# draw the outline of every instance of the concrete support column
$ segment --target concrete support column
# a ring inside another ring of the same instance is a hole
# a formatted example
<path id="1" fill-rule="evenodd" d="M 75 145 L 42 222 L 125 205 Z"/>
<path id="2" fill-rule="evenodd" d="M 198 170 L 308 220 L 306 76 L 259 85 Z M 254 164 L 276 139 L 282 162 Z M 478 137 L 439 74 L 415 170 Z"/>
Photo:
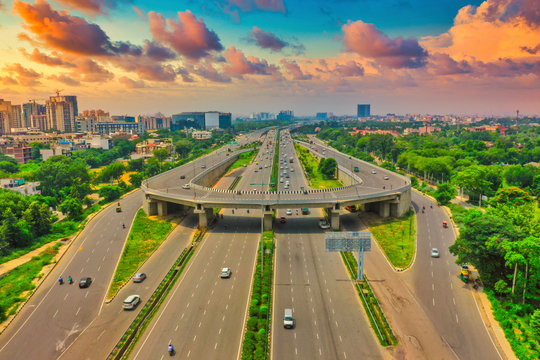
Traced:
<path id="1" fill-rule="evenodd" d="M 199 215 L 199 228 L 206 228 L 211 222 L 213 218 L 213 208 L 203 208 L 201 209 L 196 209 L 194 212 Z"/>
<path id="2" fill-rule="evenodd" d="M 339 210 L 332 210 L 328 213 L 330 220 L 330 224 L 333 230 L 339 230 L 340 228 L 340 214 Z"/>
<path id="3" fill-rule="evenodd" d="M 147 198 L 143 194 L 143 209 L 148 216 L 150 216 L 157 215 L 158 211 L 157 206 L 157 201 Z"/>
<path id="4" fill-rule="evenodd" d="M 273 211 L 269 211 L 265 210 L 264 213 L 263 225 L 264 231 L 268 231 L 272 230 L 273 226 Z"/>
<path id="5" fill-rule="evenodd" d="M 379 216 L 382 218 L 386 218 L 390 216 L 390 204 L 387 202 L 379 202 Z"/>
<path id="6" fill-rule="evenodd" d="M 157 204 L 157 214 L 160 216 L 164 216 L 168 215 L 168 203 L 164 201 L 158 201 Z"/>

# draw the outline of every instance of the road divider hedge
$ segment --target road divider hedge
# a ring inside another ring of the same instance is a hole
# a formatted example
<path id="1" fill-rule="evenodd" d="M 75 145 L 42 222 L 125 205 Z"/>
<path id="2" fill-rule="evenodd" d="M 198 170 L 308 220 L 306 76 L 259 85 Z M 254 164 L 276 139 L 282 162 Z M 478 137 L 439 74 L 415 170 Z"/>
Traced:
<path id="1" fill-rule="evenodd" d="M 305 174 L 310 183 L 311 187 L 317 189 L 326 189 L 342 187 L 343 183 L 339 180 L 335 179 L 327 179 L 325 175 L 319 170 L 319 161 L 309 150 L 302 146 L 294 143 L 295 150 L 296 150 L 301 164 Z"/>
<path id="2" fill-rule="evenodd" d="M 352 280 L 366 312 L 370 323 L 381 345 L 386 346 L 397 344 L 397 340 L 383 311 L 364 274 L 366 281 L 356 281 L 358 267 L 357 266 L 357 261 L 351 252 L 340 252 L 342 258 L 348 270 L 350 276 Z"/>
<path id="3" fill-rule="evenodd" d="M 171 222 L 164 220 L 154 220 L 149 218 L 146 214 L 143 209 L 139 209 L 134 220 L 124 249 L 119 262 L 108 293 L 108 298 L 112 298 L 125 283 L 129 281 L 134 273 L 161 244 L 168 236 L 174 227 Z"/>
<path id="4" fill-rule="evenodd" d="M 272 293 L 274 250 L 274 235 L 273 231 L 265 231 L 263 234 L 263 248 L 259 247 L 256 269 L 254 275 L 247 324 L 245 324 L 245 330 L 243 338 L 242 351 L 241 360 L 261 360 L 269 358 L 270 350 L 270 344 L 269 340 L 272 315 Z M 261 270 L 261 250 L 264 254 L 264 265 Z"/>
<path id="5" fill-rule="evenodd" d="M 114 360 L 127 359 L 138 341 L 153 318 L 157 313 L 160 307 L 192 257 L 197 246 L 202 239 L 206 232 L 198 230 L 194 235 L 193 240 L 191 245 L 184 249 L 182 253 L 158 286 L 152 295 L 145 304 L 143 308 L 131 324 L 109 355 L 106 360 Z"/>

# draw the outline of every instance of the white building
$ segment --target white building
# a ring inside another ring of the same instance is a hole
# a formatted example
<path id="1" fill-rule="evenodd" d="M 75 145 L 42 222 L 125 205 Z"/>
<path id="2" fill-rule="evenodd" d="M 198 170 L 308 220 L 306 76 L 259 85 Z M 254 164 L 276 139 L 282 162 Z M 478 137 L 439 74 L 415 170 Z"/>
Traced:
<path id="1" fill-rule="evenodd" d="M 193 131 L 191 134 L 192 138 L 195 139 L 200 140 L 204 140 L 211 139 L 212 135 L 213 134 L 209 131 Z"/>

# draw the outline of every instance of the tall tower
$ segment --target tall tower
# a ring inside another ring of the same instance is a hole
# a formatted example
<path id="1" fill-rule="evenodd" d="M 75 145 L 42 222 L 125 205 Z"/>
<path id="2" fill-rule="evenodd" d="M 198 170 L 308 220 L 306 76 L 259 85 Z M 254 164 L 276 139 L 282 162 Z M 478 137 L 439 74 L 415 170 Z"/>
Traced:
<path id="1" fill-rule="evenodd" d="M 75 130 L 75 117 L 78 116 L 78 105 L 76 96 L 51 96 L 49 100 L 46 103 L 47 119 L 49 123 L 49 128 L 58 130 L 64 132 L 71 132 Z"/>
<path id="2" fill-rule="evenodd" d="M 371 115 L 370 112 L 370 104 L 358 104 L 357 107 L 357 117 L 368 117 Z"/>
<path id="3" fill-rule="evenodd" d="M 10 101 L 6 101 L 2 99 L 0 99 L 0 135 L 3 135 L 11 133 L 12 122 L 13 112 L 12 106 Z"/>

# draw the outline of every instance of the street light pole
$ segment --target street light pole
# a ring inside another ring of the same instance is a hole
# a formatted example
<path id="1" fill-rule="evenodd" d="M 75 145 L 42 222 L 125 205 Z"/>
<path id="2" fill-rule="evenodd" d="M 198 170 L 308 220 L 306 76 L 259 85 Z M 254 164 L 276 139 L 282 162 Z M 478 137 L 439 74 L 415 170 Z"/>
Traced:
<path id="1" fill-rule="evenodd" d="M 261 278 L 263 278 L 264 266 L 264 220 L 264 205 L 261 205 Z"/>

